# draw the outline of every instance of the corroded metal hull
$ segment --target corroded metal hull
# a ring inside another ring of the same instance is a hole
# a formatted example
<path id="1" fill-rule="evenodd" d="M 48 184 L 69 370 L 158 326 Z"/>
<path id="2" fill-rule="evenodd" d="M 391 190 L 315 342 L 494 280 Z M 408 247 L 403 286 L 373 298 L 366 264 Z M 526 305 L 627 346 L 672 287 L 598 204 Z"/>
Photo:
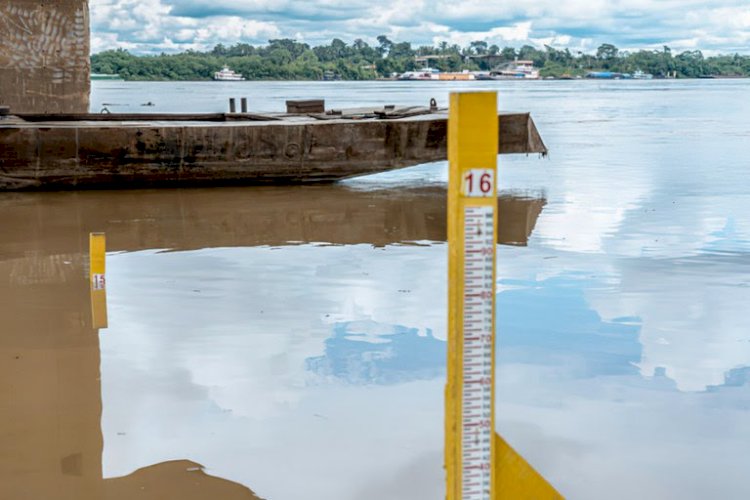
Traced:
<path id="1" fill-rule="evenodd" d="M 408 116 L 375 117 L 355 114 L 336 116 L 286 115 L 75 115 L 10 117 L 0 121 L 0 190 L 34 190 L 158 187 L 173 186 L 327 182 L 446 159 L 447 113 L 439 111 Z M 546 153 L 546 149 L 529 114 L 500 114 L 499 150 L 501 154 L 520 153 Z"/>
<path id="2" fill-rule="evenodd" d="M 0 243 L 0 260 L 22 258 L 29 252 L 25 240 L 29 234 L 45 234 L 46 250 L 60 256 L 60 266 L 74 254 L 87 248 L 88 232 L 106 230 L 108 251 L 137 251 L 149 249 L 194 250 L 211 247 L 283 246 L 292 242 L 320 242 L 338 245 L 366 244 L 380 246 L 419 241 L 447 241 L 447 194 L 444 186 L 400 187 L 396 189 L 354 189 L 345 185 L 273 186 L 254 188 L 143 190 L 110 192 L 54 193 L 19 193 L 0 197 L 0 211 L 3 215 L 3 237 Z M 521 196 L 502 193 L 498 197 L 499 222 L 497 240 L 500 244 L 525 246 L 546 203 L 546 199 L 540 194 Z M 52 265 L 49 269 L 30 270 L 20 274 L 30 277 L 57 267 Z"/>

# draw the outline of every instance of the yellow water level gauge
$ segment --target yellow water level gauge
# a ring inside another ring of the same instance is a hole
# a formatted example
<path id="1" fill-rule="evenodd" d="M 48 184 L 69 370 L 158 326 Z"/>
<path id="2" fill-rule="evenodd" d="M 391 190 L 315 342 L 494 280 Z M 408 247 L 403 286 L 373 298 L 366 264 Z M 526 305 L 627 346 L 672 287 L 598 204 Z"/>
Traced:
<path id="1" fill-rule="evenodd" d="M 496 172 L 498 141 L 497 97 L 494 92 L 451 94 L 448 153 L 450 164 L 448 215 L 449 241 L 449 320 L 448 377 L 446 400 L 446 464 L 448 475 L 448 498 L 452 500 L 490 500 L 493 481 L 494 383 L 494 302 L 496 222 L 497 217 Z"/>
<path id="2" fill-rule="evenodd" d="M 450 166 L 448 198 L 449 274 L 449 309 L 445 460 L 447 476 L 447 500 L 556 499 L 563 498 L 507 444 L 495 435 L 495 299 L 497 220 L 497 176 L 498 132 L 497 95 L 494 91 L 451 94 L 448 139 L 448 153 Z"/>

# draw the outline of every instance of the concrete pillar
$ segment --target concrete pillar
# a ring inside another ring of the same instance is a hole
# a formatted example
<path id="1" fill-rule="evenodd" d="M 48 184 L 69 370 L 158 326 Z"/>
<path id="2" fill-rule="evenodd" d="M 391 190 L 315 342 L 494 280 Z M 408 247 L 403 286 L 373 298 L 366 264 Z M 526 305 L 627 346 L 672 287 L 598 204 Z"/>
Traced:
<path id="1" fill-rule="evenodd" d="M 11 106 L 11 113 L 87 113 L 89 109 L 90 75 L 90 40 L 88 0 L 0 0 L 0 105 Z"/>

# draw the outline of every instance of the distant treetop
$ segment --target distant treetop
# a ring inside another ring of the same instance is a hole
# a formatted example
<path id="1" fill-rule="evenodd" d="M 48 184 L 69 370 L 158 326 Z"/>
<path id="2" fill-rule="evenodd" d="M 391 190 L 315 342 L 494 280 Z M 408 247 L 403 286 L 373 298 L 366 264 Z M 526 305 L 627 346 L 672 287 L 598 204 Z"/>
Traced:
<path id="1" fill-rule="evenodd" d="M 519 59 L 533 61 L 543 77 L 580 76 L 592 71 L 606 71 L 632 73 L 638 70 L 658 76 L 675 75 L 685 78 L 720 76 L 750 77 L 750 57 L 736 54 L 705 57 L 698 49 L 674 55 L 669 47 L 658 50 L 621 51 L 612 44 L 602 44 L 594 55 L 546 46 L 542 50 L 526 44 L 519 48 L 493 46 L 482 40 L 473 41 L 466 47 L 441 42 L 436 46 L 413 47 L 410 42 L 396 42 L 383 35 L 377 37 L 378 46 L 372 47 L 359 38 L 349 44 L 339 39 L 333 39 L 329 45 L 312 46 L 292 39 L 275 39 L 262 46 L 239 43 L 228 47 L 221 44 L 206 52 L 192 51 L 154 56 L 136 56 L 122 49 L 105 51 L 92 56 L 92 73 L 117 74 L 127 80 L 210 80 L 215 72 L 226 66 L 252 80 L 318 80 L 332 76 L 345 80 L 368 80 L 416 70 L 425 65 L 444 71 L 489 71 L 503 64 Z"/>

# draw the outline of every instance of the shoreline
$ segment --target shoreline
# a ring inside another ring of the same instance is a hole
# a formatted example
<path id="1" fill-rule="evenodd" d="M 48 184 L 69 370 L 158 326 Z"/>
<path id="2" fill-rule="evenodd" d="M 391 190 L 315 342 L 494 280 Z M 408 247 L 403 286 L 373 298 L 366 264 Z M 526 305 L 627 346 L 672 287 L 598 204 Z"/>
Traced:
<path id="1" fill-rule="evenodd" d="M 519 78 L 515 79 L 482 80 L 478 79 L 470 80 L 401 80 L 396 78 L 354 79 L 325 80 L 321 79 L 248 79 L 240 81 L 218 81 L 210 79 L 192 79 L 188 80 L 178 79 L 165 80 L 161 79 L 95 79 L 90 82 L 121 83 L 197 83 L 238 84 L 256 82 L 299 82 L 314 83 L 389 82 L 422 82 L 426 83 L 437 82 L 441 83 L 474 82 L 485 83 L 489 82 L 552 81 L 658 81 L 687 81 L 710 80 L 749 80 L 750 76 L 710 76 L 706 77 L 655 78 L 650 79 L 616 78 L 568 78 L 552 77 L 532 79 Z"/>

